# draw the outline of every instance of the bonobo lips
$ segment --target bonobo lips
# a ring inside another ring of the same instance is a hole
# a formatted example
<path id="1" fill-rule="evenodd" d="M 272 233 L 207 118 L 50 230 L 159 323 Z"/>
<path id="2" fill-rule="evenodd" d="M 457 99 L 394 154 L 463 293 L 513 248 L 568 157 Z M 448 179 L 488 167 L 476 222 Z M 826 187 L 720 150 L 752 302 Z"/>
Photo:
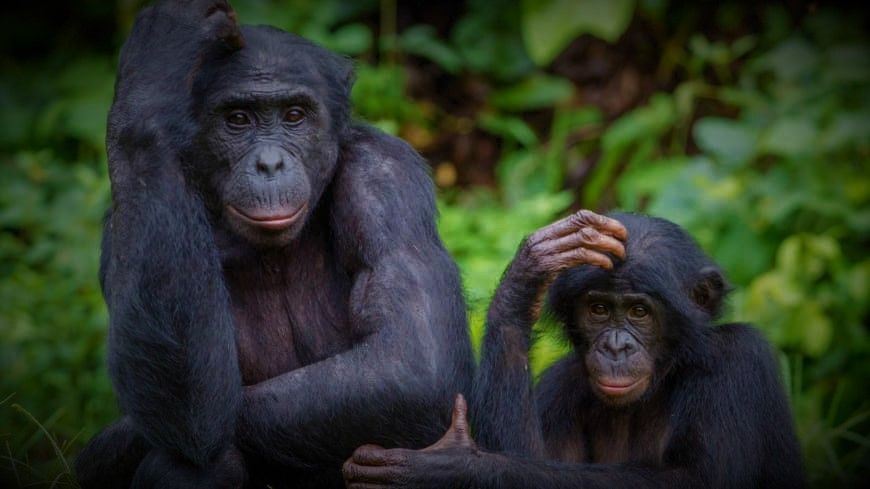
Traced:
<path id="1" fill-rule="evenodd" d="M 597 387 L 606 395 L 615 397 L 624 395 L 631 392 L 643 382 L 647 379 L 644 377 L 636 380 L 629 378 L 604 378 L 596 380 Z"/>
<path id="2" fill-rule="evenodd" d="M 255 215 L 246 213 L 231 205 L 226 206 L 229 211 L 249 224 L 256 227 L 271 231 L 281 231 L 287 229 L 299 219 L 303 214 L 308 204 L 304 204 L 298 208 L 287 213 Z"/>

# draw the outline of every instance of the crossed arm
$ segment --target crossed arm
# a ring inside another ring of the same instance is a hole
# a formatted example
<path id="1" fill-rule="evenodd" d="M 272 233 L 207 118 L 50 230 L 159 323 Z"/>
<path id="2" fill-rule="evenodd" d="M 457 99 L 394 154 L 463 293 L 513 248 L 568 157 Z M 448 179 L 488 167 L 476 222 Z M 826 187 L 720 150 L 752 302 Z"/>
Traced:
<path id="1" fill-rule="evenodd" d="M 360 444 L 373 442 L 394 446 L 423 446 L 437 439 L 447 425 L 446 414 L 454 393 L 469 386 L 472 367 L 458 272 L 436 235 L 431 183 L 418 156 L 406 144 L 371 129 L 358 128 L 349 140 L 333 187 L 331 219 L 340 259 L 356 272 L 350 298 L 350 320 L 356 330 L 368 335 L 348 351 L 246 388 L 237 435 L 242 446 L 287 466 L 303 466 L 318 463 L 339 464 Z"/>

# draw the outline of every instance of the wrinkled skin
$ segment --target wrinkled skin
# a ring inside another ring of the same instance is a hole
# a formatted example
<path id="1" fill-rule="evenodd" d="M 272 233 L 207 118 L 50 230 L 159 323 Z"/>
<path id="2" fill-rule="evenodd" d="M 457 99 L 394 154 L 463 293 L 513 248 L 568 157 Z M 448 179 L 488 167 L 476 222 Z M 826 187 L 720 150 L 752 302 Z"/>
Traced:
<path id="1" fill-rule="evenodd" d="M 744 324 L 713 325 L 728 289 L 722 274 L 684 231 L 670 221 L 621 213 L 608 218 L 583 211 L 532 234 L 522 245 L 502 279 L 489 310 L 481 360 L 471 405 L 477 443 L 468 436 L 461 402 L 457 402 L 453 426 L 442 441 L 423 450 L 387 449 L 369 445 L 360 447 L 344 465 L 344 475 L 349 489 L 402 488 L 673 488 L 804 487 L 800 454 L 788 407 L 770 347 L 756 331 Z M 549 287 L 549 308 L 563 325 L 575 351 L 544 371 L 533 393 L 528 360 L 532 326 L 538 318 L 544 289 Z"/>

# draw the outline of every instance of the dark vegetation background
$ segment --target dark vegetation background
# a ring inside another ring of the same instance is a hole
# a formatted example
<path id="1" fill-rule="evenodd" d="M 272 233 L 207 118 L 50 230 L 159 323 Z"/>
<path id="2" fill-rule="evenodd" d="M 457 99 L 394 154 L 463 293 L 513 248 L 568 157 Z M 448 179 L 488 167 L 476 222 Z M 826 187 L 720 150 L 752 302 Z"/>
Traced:
<path id="1" fill-rule="evenodd" d="M 474 338 L 479 341 L 487 299 L 522 236 L 573 208 L 638 210 L 666 217 L 688 228 L 725 269 L 736 287 L 729 318 L 755 322 L 777 347 L 813 486 L 838 487 L 865 480 L 870 472 L 870 341 L 868 335 L 870 212 L 870 46 L 864 9 L 825 3 L 724 3 L 659 0 L 430 1 L 234 0 L 243 23 L 271 23 L 358 59 L 358 80 L 352 96 L 358 115 L 414 144 L 430 161 L 439 192 L 441 234 L 463 271 Z M 135 0 L 40 1 L 5 5 L 0 24 L 0 292 L 0 485 L 70 486 L 69 463 L 88 437 L 118 415 L 104 366 L 107 316 L 96 278 L 101 217 L 108 205 L 104 134 L 117 52 L 142 2 Z M 544 324 L 533 362 L 538 372 L 564 351 L 564 343 Z"/>

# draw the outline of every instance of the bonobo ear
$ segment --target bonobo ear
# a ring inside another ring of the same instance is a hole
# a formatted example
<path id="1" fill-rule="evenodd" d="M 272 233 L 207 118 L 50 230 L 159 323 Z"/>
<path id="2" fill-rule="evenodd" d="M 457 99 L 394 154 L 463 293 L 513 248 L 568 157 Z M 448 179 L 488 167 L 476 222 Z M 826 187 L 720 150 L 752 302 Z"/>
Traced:
<path id="1" fill-rule="evenodd" d="M 352 88 L 355 81 L 355 70 L 354 61 L 348 57 L 341 57 L 337 67 L 340 81 L 347 97 L 349 99 L 351 94 Z"/>
<path id="2" fill-rule="evenodd" d="M 706 311 L 713 317 L 717 317 L 719 315 L 723 302 L 728 290 L 728 286 L 724 277 L 718 268 L 711 266 L 706 266 L 700 272 L 700 278 L 692 290 L 692 300 L 699 306 Z"/>

